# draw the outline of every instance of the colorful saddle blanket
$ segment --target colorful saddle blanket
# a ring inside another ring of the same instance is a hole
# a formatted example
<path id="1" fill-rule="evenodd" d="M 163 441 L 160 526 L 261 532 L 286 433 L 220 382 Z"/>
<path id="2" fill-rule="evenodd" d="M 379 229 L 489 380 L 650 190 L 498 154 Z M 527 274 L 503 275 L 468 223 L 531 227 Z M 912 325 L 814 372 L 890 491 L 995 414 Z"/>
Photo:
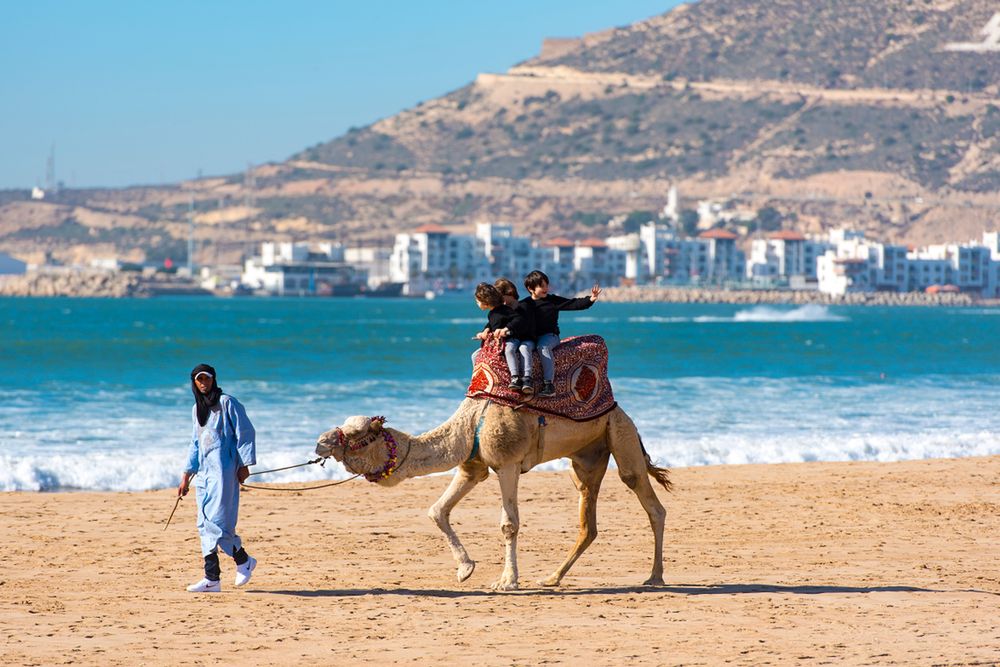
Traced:
<path id="1" fill-rule="evenodd" d="M 497 403 L 538 413 L 564 417 L 577 421 L 591 420 L 610 412 L 616 405 L 607 375 L 608 352 L 603 338 L 596 334 L 567 338 L 554 349 L 555 367 L 554 385 L 557 393 L 552 397 L 526 396 L 519 391 L 508 388 L 511 378 L 504 355 L 502 342 L 491 340 L 484 341 L 476 359 L 467 396 L 473 398 L 489 398 Z M 533 355 L 533 376 L 536 391 L 541 388 L 542 368 L 538 352 Z"/>

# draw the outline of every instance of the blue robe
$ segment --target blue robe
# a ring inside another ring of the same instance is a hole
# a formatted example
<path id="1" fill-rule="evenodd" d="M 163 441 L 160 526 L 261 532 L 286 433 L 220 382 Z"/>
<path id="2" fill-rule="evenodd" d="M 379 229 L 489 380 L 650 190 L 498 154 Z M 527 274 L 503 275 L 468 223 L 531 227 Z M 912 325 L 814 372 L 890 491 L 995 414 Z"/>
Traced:
<path id="1" fill-rule="evenodd" d="M 198 424 L 196 405 L 192 409 L 193 427 L 192 442 L 189 450 L 186 472 L 196 474 L 194 482 L 197 504 L 197 521 L 203 556 L 220 550 L 231 557 L 242 547 L 240 537 L 236 534 L 240 489 L 237 473 L 238 467 L 255 465 L 255 430 L 241 402 L 226 394 L 221 394 L 217 410 L 211 411 L 204 427 Z"/>

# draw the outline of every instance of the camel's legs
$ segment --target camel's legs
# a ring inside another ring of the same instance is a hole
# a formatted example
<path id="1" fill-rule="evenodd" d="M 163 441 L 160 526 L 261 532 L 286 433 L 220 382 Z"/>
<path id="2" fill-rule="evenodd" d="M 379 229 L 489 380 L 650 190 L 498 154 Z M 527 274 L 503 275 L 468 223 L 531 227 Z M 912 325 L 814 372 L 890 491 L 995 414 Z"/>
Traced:
<path id="1" fill-rule="evenodd" d="M 519 528 L 519 519 L 517 495 L 520 472 L 520 462 L 515 462 L 500 468 L 497 472 L 502 498 L 501 527 L 506 546 L 504 569 L 500 577 L 491 587 L 495 590 L 516 590 L 518 586 L 517 551 L 517 536 Z"/>
<path id="2" fill-rule="evenodd" d="M 447 489 L 429 510 L 428 515 L 445 535 L 454 558 L 458 566 L 456 575 L 459 582 L 465 581 L 471 575 L 475 568 L 475 563 L 469 556 L 460 540 L 450 524 L 450 513 L 460 500 L 464 497 L 481 481 L 487 477 L 488 471 L 483 465 L 474 463 L 460 466 Z"/>
<path id="3" fill-rule="evenodd" d="M 666 513 L 651 485 L 647 470 L 647 461 L 633 422 L 624 412 L 617 410 L 612 412 L 609 427 L 609 446 L 617 464 L 620 478 L 637 496 L 648 516 L 654 537 L 654 554 L 651 574 L 643 585 L 663 585 L 663 560 L 662 556 L 664 527 Z"/>
<path id="4" fill-rule="evenodd" d="M 596 459 L 572 459 L 571 476 L 580 494 L 579 503 L 579 518 L 580 524 L 578 537 L 576 543 L 563 563 L 548 577 L 540 582 L 543 586 L 557 586 L 562 578 L 589 545 L 593 542 L 597 535 L 597 500 L 602 481 L 606 472 L 609 460 L 609 451 L 605 448 Z"/>

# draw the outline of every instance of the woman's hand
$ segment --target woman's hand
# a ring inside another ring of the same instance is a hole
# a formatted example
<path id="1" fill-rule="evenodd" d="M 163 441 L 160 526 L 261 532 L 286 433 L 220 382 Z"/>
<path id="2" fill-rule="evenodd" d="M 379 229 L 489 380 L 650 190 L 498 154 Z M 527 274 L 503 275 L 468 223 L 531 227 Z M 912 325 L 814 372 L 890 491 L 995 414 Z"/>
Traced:
<path id="1" fill-rule="evenodd" d="M 185 472 L 182 477 L 182 479 L 178 487 L 177 494 L 178 497 L 182 497 L 186 495 L 189 491 L 190 481 L 193 476 L 189 473 Z"/>
<path id="2" fill-rule="evenodd" d="M 602 291 L 599 284 L 595 283 L 592 289 L 590 298 L 592 302 L 596 302 L 598 299 Z"/>

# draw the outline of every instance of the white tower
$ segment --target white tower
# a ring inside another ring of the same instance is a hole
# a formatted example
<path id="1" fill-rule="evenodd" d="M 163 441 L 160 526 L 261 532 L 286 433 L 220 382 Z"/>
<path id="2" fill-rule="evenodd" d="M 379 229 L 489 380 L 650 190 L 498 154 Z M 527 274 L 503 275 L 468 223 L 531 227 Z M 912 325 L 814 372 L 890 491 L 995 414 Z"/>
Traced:
<path id="1" fill-rule="evenodd" d="M 661 217 L 669 219 L 676 222 L 679 218 L 678 201 L 679 200 L 677 186 L 673 185 L 669 188 L 667 204 L 664 206 Z"/>

